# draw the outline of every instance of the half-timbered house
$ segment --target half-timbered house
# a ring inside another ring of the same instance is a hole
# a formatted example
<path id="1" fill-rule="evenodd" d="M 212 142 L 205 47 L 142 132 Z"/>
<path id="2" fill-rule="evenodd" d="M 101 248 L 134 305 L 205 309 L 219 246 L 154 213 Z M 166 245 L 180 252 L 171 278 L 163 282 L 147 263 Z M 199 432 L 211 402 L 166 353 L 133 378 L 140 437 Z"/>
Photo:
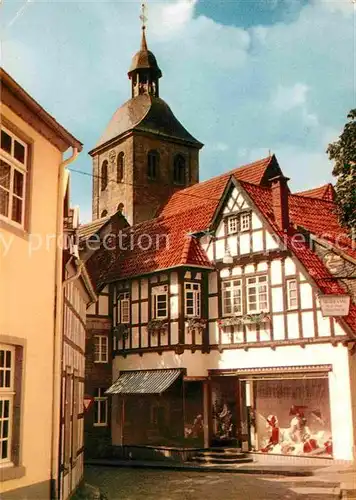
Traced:
<path id="1" fill-rule="evenodd" d="M 299 455 L 316 455 L 351 461 L 355 450 L 355 432 L 356 308 L 354 295 L 347 316 L 323 317 L 320 297 L 353 295 L 352 277 L 356 275 L 356 253 L 352 240 L 345 235 L 337 220 L 331 185 L 313 192 L 292 194 L 275 156 L 272 156 L 176 193 L 165 204 L 158 217 L 121 231 L 120 242 L 131 239 L 125 250 L 117 243 L 113 250 L 99 249 L 88 265 L 99 289 L 109 300 L 105 306 L 111 329 L 107 343 L 112 359 L 112 383 L 102 395 L 111 401 L 111 445 L 122 447 L 142 446 L 183 447 L 236 446 L 246 451 Z M 337 273 L 328 263 L 338 261 Z"/>

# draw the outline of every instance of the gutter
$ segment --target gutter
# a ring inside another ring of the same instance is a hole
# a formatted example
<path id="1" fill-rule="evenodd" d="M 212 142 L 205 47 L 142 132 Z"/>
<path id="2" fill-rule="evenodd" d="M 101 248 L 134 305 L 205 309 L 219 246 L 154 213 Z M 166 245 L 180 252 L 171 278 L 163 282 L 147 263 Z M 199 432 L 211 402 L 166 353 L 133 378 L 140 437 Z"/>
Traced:
<path id="1" fill-rule="evenodd" d="M 63 340 L 62 329 L 63 305 L 63 286 L 62 282 L 63 264 L 63 249 L 59 239 L 63 237 L 63 223 L 64 209 L 63 205 L 64 183 L 64 174 L 66 167 L 76 159 L 79 153 L 78 148 L 72 145 L 72 153 L 70 157 L 60 163 L 58 175 L 57 202 L 56 246 L 55 267 L 55 282 L 54 335 L 53 358 L 53 376 L 52 399 L 52 428 L 51 451 L 51 498 L 55 499 L 59 497 L 59 466 L 60 462 L 59 451 L 60 421 L 61 413 L 60 400 L 61 402 L 62 374 L 62 344 Z"/>

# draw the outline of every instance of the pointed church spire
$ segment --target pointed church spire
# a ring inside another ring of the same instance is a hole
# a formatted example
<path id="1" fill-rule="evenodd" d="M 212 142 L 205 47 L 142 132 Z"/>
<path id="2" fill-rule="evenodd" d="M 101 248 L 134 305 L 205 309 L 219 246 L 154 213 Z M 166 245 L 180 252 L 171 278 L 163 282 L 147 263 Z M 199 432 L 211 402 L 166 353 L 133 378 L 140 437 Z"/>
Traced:
<path id="1" fill-rule="evenodd" d="M 145 12 L 146 7 L 144 2 L 141 7 L 141 13 L 140 17 L 142 24 L 142 33 L 140 50 L 134 55 L 128 75 L 131 80 L 132 93 L 132 97 L 137 97 L 138 95 L 145 94 L 151 95 L 154 97 L 159 97 L 159 78 L 161 78 L 162 74 L 154 54 L 148 50 L 146 38 L 146 23 L 147 19 Z"/>
<path id="2" fill-rule="evenodd" d="M 145 3 L 142 3 L 141 6 L 141 12 L 140 19 L 142 23 L 142 30 L 141 47 L 141 51 L 148 51 L 146 37 L 145 35 L 146 25 L 147 18 L 145 14 L 146 12 L 146 7 Z"/>

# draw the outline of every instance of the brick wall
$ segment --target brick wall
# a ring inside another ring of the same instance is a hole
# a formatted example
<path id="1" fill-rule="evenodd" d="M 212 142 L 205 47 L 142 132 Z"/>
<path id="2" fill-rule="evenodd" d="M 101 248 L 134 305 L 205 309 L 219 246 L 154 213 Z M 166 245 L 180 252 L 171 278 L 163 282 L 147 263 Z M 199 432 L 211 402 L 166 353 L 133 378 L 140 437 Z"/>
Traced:
<path id="1" fill-rule="evenodd" d="M 123 213 L 131 225 L 153 217 L 159 208 L 175 191 L 196 183 L 199 179 L 199 149 L 188 144 L 178 143 L 152 135 L 135 133 L 129 137 L 120 140 L 114 145 L 96 155 L 93 159 L 93 219 L 100 217 L 103 210 L 107 210 L 109 215 L 115 213 L 120 202 L 124 205 Z M 186 186 L 176 186 L 173 182 L 173 159 L 178 152 L 185 157 L 187 166 Z M 147 178 L 147 153 L 151 150 L 157 150 L 160 155 L 160 162 L 158 175 L 156 180 L 152 181 Z M 123 182 L 118 182 L 116 177 L 117 169 L 116 158 L 120 152 L 124 152 L 124 175 Z M 101 166 L 106 159 L 109 163 L 108 174 L 108 187 L 102 192 L 100 182 Z"/>

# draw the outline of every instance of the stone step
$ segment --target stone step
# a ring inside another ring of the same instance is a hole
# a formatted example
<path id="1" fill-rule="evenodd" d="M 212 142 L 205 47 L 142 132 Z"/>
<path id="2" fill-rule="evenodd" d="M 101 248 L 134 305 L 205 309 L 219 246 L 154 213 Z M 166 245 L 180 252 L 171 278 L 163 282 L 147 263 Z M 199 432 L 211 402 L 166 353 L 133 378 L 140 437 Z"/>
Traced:
<path id="1" fill-rule="evenodd" d="M 224 459 L 236 459 L 247 458 L 247 455 L 244 453 L 238 453 L 228 452 L 224 453 L 206 452 L 200 452 L 196 454 L 193 456 L 198 457 L 203 457 L 214 458 L 223 460 Z"/>
<path id="2" fill-rule="evenodd" d="M 192 462 L 202 464 L 221 464 L 232 465 L 246 463 L 252 463 L 253 459 L 248 457 L 244 457 L 234 458 L 223 457 L 207 456 L 195 456 L 189 461 Z"/>

